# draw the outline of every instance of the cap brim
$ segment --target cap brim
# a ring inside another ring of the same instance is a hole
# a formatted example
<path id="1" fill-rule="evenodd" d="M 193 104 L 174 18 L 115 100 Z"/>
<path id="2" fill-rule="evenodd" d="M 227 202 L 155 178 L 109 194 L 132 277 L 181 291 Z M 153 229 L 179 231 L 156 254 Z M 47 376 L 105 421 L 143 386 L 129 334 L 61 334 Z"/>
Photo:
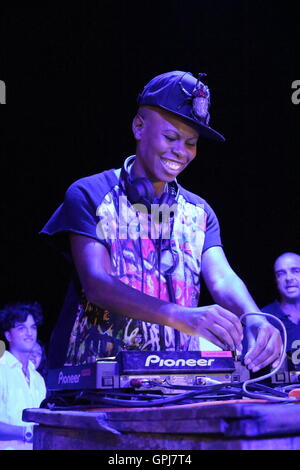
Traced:
<path id="1" fill-rule="evenodd" d="M 159 105 L 154 105 L 180 117 L 185 121 L 190 124 L 195 128 L 198 130 L 200 136 L 201 136 L 208 139 L 220 142 L 225 142 L 225 137 L 210 127 L 203 124 L 178 112 L 174 112 L 173 110 L 167 108 L 167 107 Z"/>

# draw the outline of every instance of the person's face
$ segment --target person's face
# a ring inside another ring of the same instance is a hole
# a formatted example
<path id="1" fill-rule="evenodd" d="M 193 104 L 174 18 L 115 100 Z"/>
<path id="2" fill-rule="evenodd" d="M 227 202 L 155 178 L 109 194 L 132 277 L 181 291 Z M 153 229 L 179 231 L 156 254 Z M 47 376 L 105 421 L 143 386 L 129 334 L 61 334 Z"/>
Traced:
<path id="1" fill-rule="evenodd" d="M 276 281 L 278 290 L 283 300 L 284 299 L 290 301 L 300 300 L 300 256 L 295 254 L 286 254 L 276 260 L 274 267 Z"/>
<path id="2" fill-rule="evenodd" d="M 156 190 L 161 183 L 169 182 L 175 179 L 188 165 L 196 157 L 197 144 L 199 135 L 196 130 L 171 113 L 166 112 L 159 109 L 142 108 L 133 121 L 133 130 L 137 143 L 137 153 L 134 168 L 134 175 L 141 177 L 146 176 L 154 185 Z"/>
<path id="3" fill-rule="evenodd" d="M 15 326 L 5 333 L 6 338 L 9 343 L 9 349 L 17 352 L 24 353 L 29 353 L 32 349 L 36 341 L 37 337 L 37 327 L 33 318 L 32 315 L 28 315 L 26 321 L 21 323 L 16 322 Z"/>
<path id="4" fill-rule="evenodd" d="M 39 343 L 35 343 L 29 355 L 29 361 L 30 359 L 33 363 L 36 369 L 38 368 L 41 362 L 43 351 L 42 353 L 42 349 Z"/>

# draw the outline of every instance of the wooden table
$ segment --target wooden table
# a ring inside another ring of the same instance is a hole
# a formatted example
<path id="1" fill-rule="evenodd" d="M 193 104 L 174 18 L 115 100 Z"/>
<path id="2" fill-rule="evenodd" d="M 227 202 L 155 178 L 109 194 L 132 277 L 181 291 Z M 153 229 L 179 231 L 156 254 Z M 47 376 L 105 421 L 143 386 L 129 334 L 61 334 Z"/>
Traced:
<path id="1" fill-rule="evenodd" d="M 28 409 L 23 411 L 23 420 L 40 424 L 34 429 L 33 449 L 74 450 L 213 450 L 300 450 L 300 403 L 292 403 L 286 404 L 265 402 L 261 400 L 232 400 L 224 402 L 219 401 L 159 407 L 143 408 L 106 408 L 89 411 L 52 411 L 45 409 Z"/>

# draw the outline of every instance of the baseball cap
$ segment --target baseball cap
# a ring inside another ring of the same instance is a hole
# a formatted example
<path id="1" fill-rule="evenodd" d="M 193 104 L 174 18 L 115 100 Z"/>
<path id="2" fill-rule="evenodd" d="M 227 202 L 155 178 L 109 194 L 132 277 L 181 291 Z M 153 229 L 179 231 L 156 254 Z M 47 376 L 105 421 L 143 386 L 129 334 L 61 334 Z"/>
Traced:
<path id="1" fill-rule="evenodd" d="M 146 84 L 143 90 L 138 97 L 138 105 L 145 105 L 156 106 L 173 113 L 182 118 L 198 129 L 199 135 L 212 140 L 224 142 L 225 138 L 219 133 L 209 126 L 210 116 L 209 110 L 210 104 L 210 92 L 207 86 L 199 79 L 207 74 L 199 74 L 197 79 L 192 73 L 181 71 L 172 71 L 156 76 Z"/>

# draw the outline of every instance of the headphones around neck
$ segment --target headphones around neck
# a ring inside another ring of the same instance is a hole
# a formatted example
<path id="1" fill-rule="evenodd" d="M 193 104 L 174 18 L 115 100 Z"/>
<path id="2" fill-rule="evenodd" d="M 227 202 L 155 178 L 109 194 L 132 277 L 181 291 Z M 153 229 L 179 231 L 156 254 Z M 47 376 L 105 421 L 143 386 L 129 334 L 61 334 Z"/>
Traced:
<path id="1" fill-rule="evenodd" d="M 143 204 L 151 211 L 151 204 L 159 204 L 157 205 L 167 204 L 170 208 L 175 203 L 178 191 L 177 183 L 174 181 L 168 184 L 167 185 L 167 190 L 158 199 L 156 196 L 153 184 L 145 177 L 140 177 L 132 179 L 130 173 L 131 165 L 133 162 L 135 157 L 130 157 L 126 159 L 121 171 L 121 180 L 123 181 L 125 190 L 128 198 L 131 204 Z"/>

